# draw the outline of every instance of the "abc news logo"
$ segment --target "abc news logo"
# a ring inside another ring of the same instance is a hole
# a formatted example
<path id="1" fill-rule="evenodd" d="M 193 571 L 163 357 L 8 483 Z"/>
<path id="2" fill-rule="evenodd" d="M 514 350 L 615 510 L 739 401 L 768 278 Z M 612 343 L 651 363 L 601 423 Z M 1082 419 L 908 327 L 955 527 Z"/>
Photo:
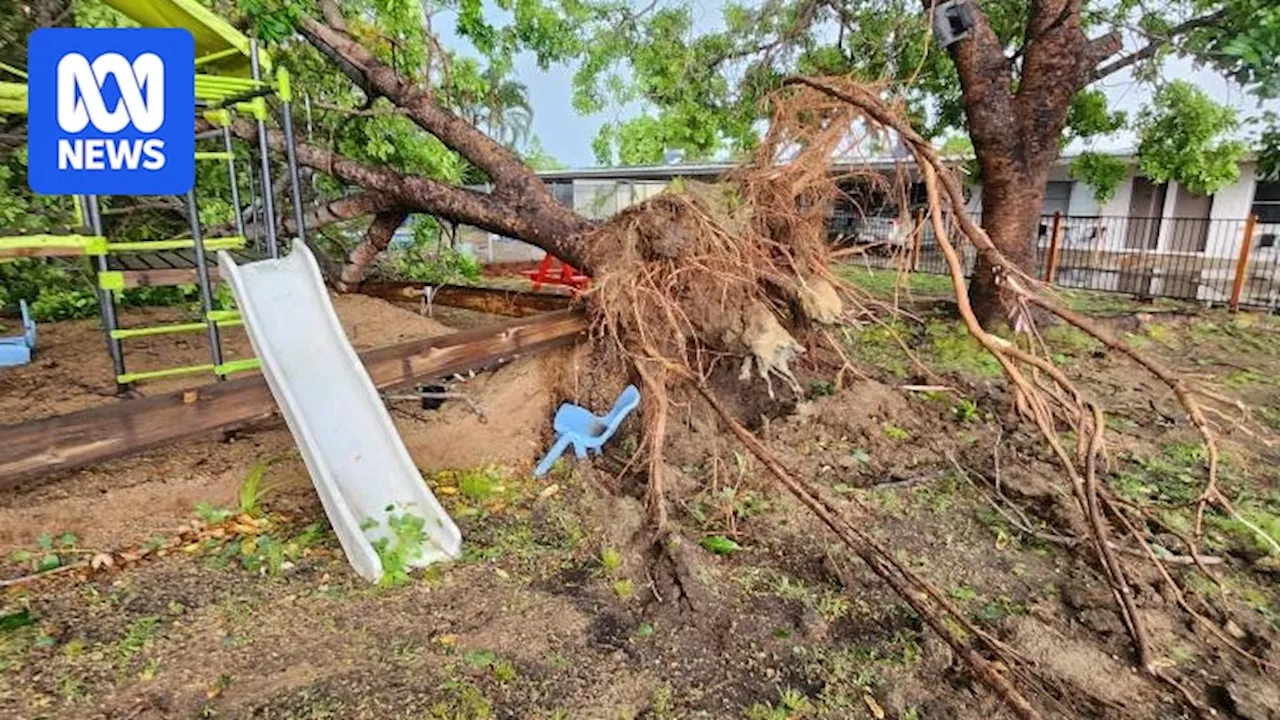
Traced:
<path id="1" fill-rule="evenodd" d="M 182 195 L 193 189 L 195 175 L 195 45 L 193 35 L 184 29 L 161 28 L 121 29 L 43 28 L 33 32 L 28 43 L 28 116 L 28 183 L 34 192 L 45 195 Z"/>
<path id="2" fill-rule="evenodd" d="M 63 131 L 74 134 L 82 132 L 90 125 L 100 133 L 117 134 L 132 125 L 139 133 L 156 133 L 164 124 L 164 62 L 154 53 L 145 53 L 130 62 L 119 53 L 103 53 L 90 62 L 83 54 L 69 53 L 58 62 L 56 74 L 57 121 Z M 166 163 L 163 139 L 61 138 L 58 142 L 57 156 L 59 170 L 137 170 L 161 170 Z M 102 94 L 109 78 L 115 80 L 120 96 L 114 108 L 109 110 Z"/>

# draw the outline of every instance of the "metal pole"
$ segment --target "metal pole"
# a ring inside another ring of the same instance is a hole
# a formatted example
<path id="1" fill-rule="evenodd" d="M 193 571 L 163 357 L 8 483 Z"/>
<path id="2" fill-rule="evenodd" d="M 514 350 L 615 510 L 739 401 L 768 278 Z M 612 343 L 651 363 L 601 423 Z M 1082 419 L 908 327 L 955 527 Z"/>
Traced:
<path id="1" fill-rule="evenodd" d="M 224 126 L 223 131 L 224 149 L 230 156 L 228 160 L 228 168 L 235 222 L 239 237 L 245 237 L 245 228 L 240 199 L 231 135 L 229 128 Z"/>
<path id="2" fill-rule="evenodd" d="M 247 165 L 249 198 L 249 207 L 253 214 L 255 222 L 253 226 L 254 232 L 254 248 L 260 252 L 263 248 L 263 235 L 261 225 L 261 214 L 257 207 L 256 176 L 252 159 L 252 149 L 250 149 L 250 161 Z"/>
<path id="3" fill-rule="evenodd" d="M 291 108 L 291 102 L 285 100 L 282 105 L 283 121 L 288 168 L 290 179 L 291 200 L 295 217 L 297 241 L 306 243 L 304 214 L 300 191 L 300 179 L 296 156 L 296 151 Z"/>
<path id="4" fill-rule="evenodd" d="M 118 378 L 126 373 L 122 348 L 119 340 L 111 336 L 118 327 L 113 292 L 99 287 L 100 314 L 106 334 L 107 344 L 116 378 L 117 394 L 124 394 L 128 389 L 128 385 L 119 383 Z M 90 228 L 95 236 L 103 236 L 103 229 L 97 195 L 85 195 L 84 204 Z M 96 256 L 96 266 L 99 274 L 109 271 L 106 253 Z"/>
<path id="5" fill-rule="evenodd" d="M 194 189 L 186 194 L 187 207 L 192 235 L 197 276 L 200 294 L 202 316 L 207 325 L 212 357 L 215 366 L 222 365 L 222 354 L 217 324 L 209 317 L 212 310 L 212 295 L 210 275 L 206 260 Z M 225 378 L 215 372 L 216 379 L 220 381 Z"/>
<path id="6" fill-rule="evenodd" d="M 269 151 L 265 121 L 264 117 L 258 116 L 256 120 L 261 166 L 261 175 L 263 194 L 263 211 L 260 221 L 264 223 L 269 258 L 279 258 L 279 252 L 277 242 L 275 212 L 273 203 Z M 262 81 L 258 55 L 258 47 L 256 39 L 250 39 L 251 68 L 252 78 L 256 81 Z"/>

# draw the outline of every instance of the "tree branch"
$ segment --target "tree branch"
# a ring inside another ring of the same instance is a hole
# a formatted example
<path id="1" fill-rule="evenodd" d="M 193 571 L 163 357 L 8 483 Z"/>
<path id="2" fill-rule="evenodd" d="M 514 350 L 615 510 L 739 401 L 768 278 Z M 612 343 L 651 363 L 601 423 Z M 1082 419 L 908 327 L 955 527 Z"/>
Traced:
<path id="1" fill-rule="evenodd" d="M 340 60 L 340 64 L 349 76 L 352 68 L 363 76 L 368 91 L 385 97 L 398 107 L 403 108 L 410 119 L 488 175 L 498 194 L 524 195 L 528 198 L 544 198 L 550 202 L 554 200 L 541 181 L 515 154 L 435 100 L 430 91 L 401 76 L 393 69 L 377 60 L 370 51 L 361 45 L 343 30 L 312 18 L 303 18 L 300 28 L 312 43 L 329 48 L 325 54 Z M 326 15 L 333 15 L 332 10 L 326 7 Z"/>
<path id="2" fill-rule="evenodd" d="M 1137 51 L 1106 65 L 1099 67 L 1089 75 L 1089 81 L 1093 82 L 1106 77 L 1152 57 L 1179 36 L 1196 29 L 1212 25 L 1223 19 L 1227 13 L 1225 8 L 1210 14 L 1193 18 L 1173 27 L 1164 36 L 1148 36 L 1153 38 L 1150 43 Z"/>
<path id="3" fill-rule="evenodd" d="M 401 174 L 388 167 L 372 166 L 309 144 L 297 144 L 298 164 L 315 169 L 399 204 L 406 210 L 428 213 L 451 222 L 469 225 L 505 236 L 523 240 L 546 250 L 574 265 L 581 265 L 583 247 L 575 238 L 592 227 L 591 223 L 556 203 L 523 202 L 524 198 L 514 198 L 462 188 L 425 177 Z M 232 124 L 232 131 L 237 137 L 250 141 L 257 141 L 256 125 L 244 119 Z M 284 137 L 279 131 L 267 130 L 268 145 L 280 153 L 284 147 Z"/>
<path id="4" fill-rule="evenodd" d="M 376 214 L 361 243 L 351 252 L 336 284 L 340 292 L 352 292 L 358 288 L 367 269 L 381 252 L 387 248 L 397 229 L 404 223 L 408 215 L 402 208 Z"/>

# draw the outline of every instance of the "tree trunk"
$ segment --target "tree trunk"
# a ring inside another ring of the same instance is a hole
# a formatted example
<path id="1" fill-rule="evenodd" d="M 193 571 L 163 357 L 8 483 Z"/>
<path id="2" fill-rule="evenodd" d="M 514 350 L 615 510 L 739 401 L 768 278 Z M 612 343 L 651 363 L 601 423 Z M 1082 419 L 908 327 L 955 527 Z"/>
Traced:
<path id="1" fill-rule="evenodd" d="M 336 285 L 340 292 L 352 292 L 358 289 L 368 267 L 381 252 L 385 250 L 397 230 L 404 222 L 408 215 L 402 209 L 376 213 L 362 241 L 350 254 L 347 262 L 342 269 Z"/>
<path id="2" fill-rule="evenodd" d="M 982 202 L 982 224 L 996 246 L 1006 258 L 1027 273 L 1034 275 L 1036 267 L 1036 242 L 1048 172 L 1053 162 L 1051 158 L 1035 173 L 1030 174 L 1010 167 L 991 174 L 991 180 L 984 172 Z M 971 305 L 980 323 L 987 328 L 1012 317 L 1012 309 L 1004 306 L 998 284 L 999 269 L 992 267 L 985 257 L 980 255 L 974 268 L 969 290 Z"/>
<path id="3" fill-rule="evenodd" d="M 1119 50 L 1119 39 L 1112 34 L 1090 41 L 1083 32 L 1080 0 L 1034 0 L 1030 5 L 1023 46 L 1010 58 L 979 7 L 971 4 L 976 20 L 969 37 L 948 47 L 962 84 L 964 111 L 981 174 L 984 229 L 1005 256 L 1027 274 L 1035 274 L 1037 228 L 1050 170 L 1058 157 L 1060 141 L 1072 99 L 1090 81 L 1099 62 Z M 999 295 L 998 269 L 980 258 L 970 284 L 970 300 L 980 323 L 987 328 L 1012 316 Z M 925 0 L 927 8 L 935 0 Z"/>

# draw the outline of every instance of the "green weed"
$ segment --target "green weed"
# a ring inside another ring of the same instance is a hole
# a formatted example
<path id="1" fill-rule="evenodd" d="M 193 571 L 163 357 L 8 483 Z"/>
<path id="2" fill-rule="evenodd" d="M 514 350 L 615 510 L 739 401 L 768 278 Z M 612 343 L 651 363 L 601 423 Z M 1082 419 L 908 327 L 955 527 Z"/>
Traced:
<path id="1" fill-rule="evenodd" d="M 957 420 L 962 423 L 967 423 L 976 421 L 980 419 L 980 414 L 976 402 L 968 398 L 960 398 L 952 407 L 952 413 Z"/>
<path id="2" fill-rule="evenodd" d="M 410 579 L 409 572 L 413 563 L 419 560 L 423 555 L 427 541 L 424 517 L 402 510 L 398 512 L 395 504 L 385 507 L 387 533 L 371 542 L 382 564 L 383 574 L 379 582 L 381 587 L 396 587 L 407 583 Z M 368 530 L 378 527 L 377 519 L 369 518 L 362 523 L 362 529 Z"/>
<path id="3" fill-rule="evenodd" d="M 241 484 L 239 490 L 239 512 L 254 517 L 259 517 L 262 513 L 261 502 L 273 490 L 263 484 L 267 469 L 271 465 L 271 460 L 259 460 L 251 468 Z"/>
<path id="4" fill-rule="evenodd" d="M 200 501 L 195 507 L 195 513 L 202 521 L 209 525 L 217 525 L 229 519 L 234 513 L 228 509 L 216 507 L 206 501 Z"/>
<path id="5" fill-rule="evenodd" d="M 48 533 L 41 533 L 37 539 L 38 550 L 19 550 L 11 554 L 10 559 L 14 563 L 28 565 L 33 572 L 44 572 L 58 568 L 72 561 L 77 552 L 76 545 L 80 539 L 76 534 L 69 532 L 64 532 L 55 536 Z"/>
<path id="6" fill-rule="evenodd" d="M 140 651 L 156 636 L 160 619 L 157 615 L 140 618 L 132 623 L 119 643 L 118 648 L 122 659 L 127 660 Z"/>
<path id="7" fill-rule="evenodd" d="M 613 582 L 613 593 L 621 600 L 626 601 L 632 598 L 634 594 L 634 587 L 631 580 L 625 578 Z"/>
<path id="8" fill-rule="evenodd" d="M 912 436 L 910 432 L 903 428 L 892 423 L 885 423 L 883 426 L 883 431 L 886 437 L 897 442 L 904 442 L 910 440 Z"/>
<path id="9" fill-rule="evenodd" d="M 601 565 L 606 573 L 611 575 L 621 567 L 622 563 L 622 556 L 618 551 L 612 548 L 606 547 L 601 554 Z"/>

